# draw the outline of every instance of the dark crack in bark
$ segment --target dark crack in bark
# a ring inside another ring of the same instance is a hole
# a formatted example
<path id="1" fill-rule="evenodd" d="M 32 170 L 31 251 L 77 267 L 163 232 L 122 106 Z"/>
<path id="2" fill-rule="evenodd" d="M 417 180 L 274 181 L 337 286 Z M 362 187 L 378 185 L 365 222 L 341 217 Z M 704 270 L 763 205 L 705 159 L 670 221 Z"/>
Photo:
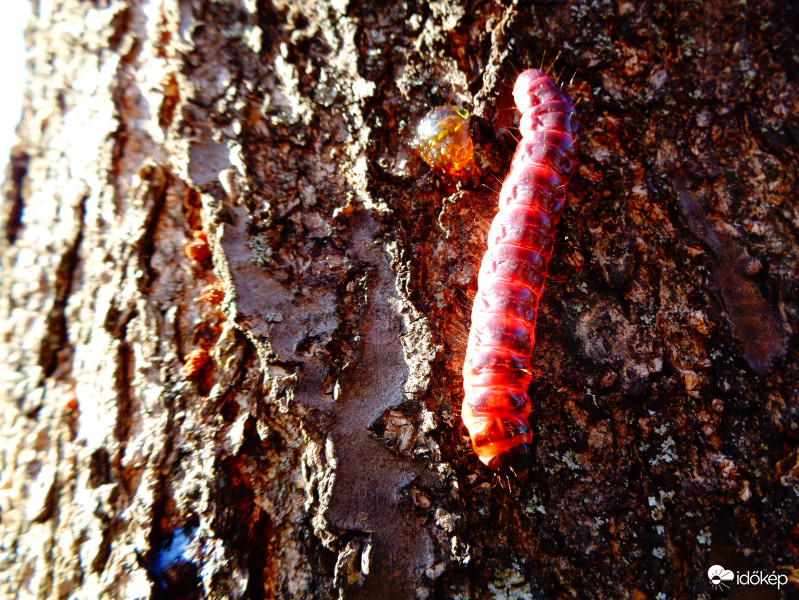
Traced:
<path id="1" fill-rule="evenodd" d="M 82 196 L 74 208 L 73 227 L 71 238 L 63 251 L 55 272 L 53 276 L 53 297 L 47 318 L 46 336 L 42 339 L 39 348 L 39 364 L 42 368 L 44 377 L 52 375 L 58 365 L 59 353 L 67 345 L 67 325 L 65 313 L 65 308 L 70 297 L 70 291 L 79 260 L 84 228 L 85 214 L 85 206 L 88 196 Z"/>

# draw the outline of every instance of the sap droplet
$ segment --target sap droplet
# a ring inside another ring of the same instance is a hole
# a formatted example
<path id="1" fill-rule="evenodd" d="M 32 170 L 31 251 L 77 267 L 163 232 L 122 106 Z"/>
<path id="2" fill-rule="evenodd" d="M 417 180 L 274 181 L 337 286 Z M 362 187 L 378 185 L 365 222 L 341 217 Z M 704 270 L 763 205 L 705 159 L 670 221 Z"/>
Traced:
<path id="1" fill-rule="evenodd" d="M 420 122 L 410 143 L 415 152 L 429 165 L 433 168 L 455 176 L 474 169 L 473 143 L 469 133 L 468 127 L 470 115 L 466 110 L 452 106 L 443 106 L 435 108 L 428 112 Z"/>

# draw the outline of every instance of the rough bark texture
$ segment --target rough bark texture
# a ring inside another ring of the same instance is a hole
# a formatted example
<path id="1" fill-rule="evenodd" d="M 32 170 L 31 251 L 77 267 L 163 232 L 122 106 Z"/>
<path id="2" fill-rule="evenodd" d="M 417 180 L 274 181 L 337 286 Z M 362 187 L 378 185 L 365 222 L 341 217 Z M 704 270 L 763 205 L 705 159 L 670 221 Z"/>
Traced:
<path id="1" fill-rule="evenodd" d="M 2 211 L 0 482 L 0 595 L 23 598 L 747 598 L 796 598 L 799 575 L 799 341 L 799 155 L 799 13 L 792 2 L 633 3 L 624 1 L 371 3 L 233 0 L 33 0 L 29 86 L 18 146 L 6 174 Z M 543 299 L 531 386 L 536 467 L 526 482 L 497 478 L 478 464 L 459 419 L 460 375 L 480 254 L 513 148 L 510 90 L 517 70 L 552 61 L 581 115 L 579 158 Z M 414 119 L 438 103 L 471 108 L 480 177 L 456 181 L 430 170 L 406 148 Z M 734 570 L 776 571 L 790 576 L 788 585 L 713 591 L 705 570 L 715 562 Z"/>

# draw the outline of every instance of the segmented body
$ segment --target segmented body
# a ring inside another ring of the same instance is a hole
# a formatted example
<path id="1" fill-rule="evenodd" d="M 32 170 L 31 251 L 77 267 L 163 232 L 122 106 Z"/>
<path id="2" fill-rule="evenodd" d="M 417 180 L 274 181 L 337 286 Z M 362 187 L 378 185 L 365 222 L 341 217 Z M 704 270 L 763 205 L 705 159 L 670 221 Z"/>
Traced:
<path id="1" fill-rule="evenodd" d="M 489 231 L 488 248 L 481 264 L 463 373 L 465 395 L 462 410 L 463 422 L 469 431 L 477 457 L 492 469 L 522 472 L 526 467 L 533 434 L 527 421 L 532 406 L 527 391 L 531 379 L 530 360 L 535 338 L 534 332 L 539 303 L 553 247 L 554 229 L 562 213 L 565 200 L 565 187 L 575 167 L 577 122 L 572 102 L 548 74 L 531 68 L 520 74 L 514 88 L 514 100 L 522 114 L 520 124 L 521 138 L 499 195 L 499 210 Z"/>

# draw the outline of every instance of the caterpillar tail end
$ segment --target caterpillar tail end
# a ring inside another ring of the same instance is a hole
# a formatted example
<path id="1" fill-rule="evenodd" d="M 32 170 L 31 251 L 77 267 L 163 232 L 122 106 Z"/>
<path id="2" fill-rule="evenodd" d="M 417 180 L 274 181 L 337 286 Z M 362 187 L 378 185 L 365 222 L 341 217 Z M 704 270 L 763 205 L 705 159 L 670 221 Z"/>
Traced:
<path id="1" fill-rule="evenodd" d="M 517 478 L 522 481 L 527 479 L 532 460 L 532 449 L 531 445 L 526 443 L 514 446 L 506 451 L 499 454 L 490 460 L 487 466 L 494 471 L 502 473 L 511 473 Z"/>

